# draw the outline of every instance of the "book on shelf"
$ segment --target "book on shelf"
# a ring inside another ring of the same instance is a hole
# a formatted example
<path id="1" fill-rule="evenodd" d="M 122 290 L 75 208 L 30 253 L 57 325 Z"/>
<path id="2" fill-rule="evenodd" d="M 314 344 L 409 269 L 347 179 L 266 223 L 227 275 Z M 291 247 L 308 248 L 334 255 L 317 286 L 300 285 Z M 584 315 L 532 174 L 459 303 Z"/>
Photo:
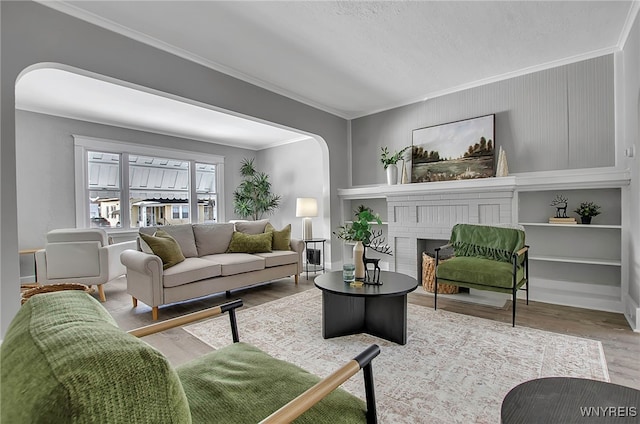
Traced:
<path id="1" fill-rule="evenodd" d="M 549 219 L 549 223 L 558 224 L 577 224 L 577 223 L 576 219 L 572 217 L 562 218 L 554 217 L 550 217 Z"/>

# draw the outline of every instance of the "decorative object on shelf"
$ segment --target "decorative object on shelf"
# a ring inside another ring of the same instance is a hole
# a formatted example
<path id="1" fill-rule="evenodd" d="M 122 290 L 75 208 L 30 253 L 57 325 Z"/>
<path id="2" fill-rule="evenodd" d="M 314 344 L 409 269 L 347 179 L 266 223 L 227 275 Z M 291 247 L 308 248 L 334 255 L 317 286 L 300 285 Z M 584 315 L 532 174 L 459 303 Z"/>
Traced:
<path id="1" fill-rule="evenodd" d="M 429 127 L 413 130 L 411 183 L 453 180 L 485 178 L 494 176 L 494 132 L 495 114 Z"/>
<path id="2" fill-rule="evenodd" d="M 581 217 L 581 223 L 587 225 L 591 223 L 591 218 L 601 214 L 600 210 L 600 206 L 592 202 L 583 202 L 573 211 Z"/>
<path id="3" fill-rule="evenodd" d="M 554 217 L 549 217 L 549 223 L 556 224 L 577 224 L 575 218 L 571 217 L 567 217 L 566 211 L 568 203 L 568 198 L 559 193 L 549 205 L 556 207 L 556 212 Z"/>
<path id="4" fill-rule="evenodd" d="M 408 174 L 406 170 L 406 164 L 404 158 L 402 161 L 402 169 L 401 184 L 405 184 L 409 183 L 408 178 Z"/>
<path id="5" fill-rule="evenodd" d="M 318 213 L 317 200 L 316 198 L 296 198 L 296 217 L 302 217 L 302 240 L 309 240 L 313 238 L 312 233 L 312 221 L 311 217 L 315 217 Z"/>
<path id="6" fill-rule="evenodd" d="M 381 161 L 387 174 L 387 185 L 393 185 L 397 184 L 398 180 L 398 171 L 397 164 L 402 158 L 403 153 L 408 150 L 410 146 L 405 147 L 391 155 L 389 152 L 386 146 L 381 148 L 382 151 L 381 156 Z"/>
<path id="7" fill-rule="evenodd" d="M 496 173 L 496 177 L 504 177 L 508 176 L 509 170 L 508 172 L 508 167 L 507 163 L 506 152 L 502 148 L 500 145 L 499 150 Z"/>
<path id="8" fill-rule="evenodd" d="M 233 193 L 234 208 L 234 212 L 243 218 L 251 218 L 257 221 L 266 213 L 273 213 L 278 207 L 282 196 L 271 193 L 271 184 L 269 181 L 269 177 L 266 173 L 257 171 L 254 164 L 254 159 L 250 159 L 244 158 L 241 163 L 240 172 L 243 180 Z"/>
<path id="9" fill-rule="evenodd" d="M 380 253 L 392 255 L 391 249 L 388 245 L 384 244 L 385 239 L 382 236 L 382 230 L 376 230 L 372 228 L 373 223 L 382 224 L 379 215 L 374 213 L 371 208 L 360 205 L 355 212 L 355 219 L 353 223 L 340 226 L 333 234 L 340 239 L 350 242 L 355 242 L 353 253 L 353 259 L 355 266 L 355 275 L 356 279 L 364 280 L 365 276 L 364 257 L 365 259 L 365 246 Z"/>

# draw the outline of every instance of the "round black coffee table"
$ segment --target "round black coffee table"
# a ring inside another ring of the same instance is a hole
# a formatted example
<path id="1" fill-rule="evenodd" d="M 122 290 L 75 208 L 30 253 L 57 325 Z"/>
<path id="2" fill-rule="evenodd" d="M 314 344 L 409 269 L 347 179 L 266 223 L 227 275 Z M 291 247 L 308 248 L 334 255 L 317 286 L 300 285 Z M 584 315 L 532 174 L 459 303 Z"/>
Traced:
<path id="1" fill-rule="evenodd" d="M 587 379 L 564 377 L 551 377 L 531 380 L 514 387 L 504 398 L 501 410 L 501 424 L 556 423 L 570 424 L 575 423 L 640 423 L 640 391 L 635 389 L 611 383 Z"/>
<path id="2" fill-rule="evenodd" d="M 360 333 L 367 333 L 402 345 L 406 344 L 407 334 L 407 294 L 416 289 L 418 284 L 416 279 L 400 273 L 385 271 L 381 271 L 380 276 L 381 285 L 371 285 L 365 284 L 361 287 L 354 287 L 343 281 L 342 271 L 334 271 L 315 277 L 314 285 L 323 291 L 323 338 L 329 338 Z"/>

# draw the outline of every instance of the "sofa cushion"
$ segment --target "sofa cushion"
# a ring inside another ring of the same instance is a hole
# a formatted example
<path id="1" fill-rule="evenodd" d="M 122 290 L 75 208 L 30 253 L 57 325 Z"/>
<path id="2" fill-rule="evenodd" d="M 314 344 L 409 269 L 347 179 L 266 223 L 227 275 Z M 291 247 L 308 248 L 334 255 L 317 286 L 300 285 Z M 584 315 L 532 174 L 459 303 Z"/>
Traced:
<path id="1" fill-rule="evenodd" d="M 272 246 L 272 250 L 291 250 L 290 242 L 291 240 L 291 224 L 289 224 L 279 231 L 270 223 L 268 223 L 265 228 L 265 232 L 272 232 L 273 236 Z"/>
<path id="2" fill-rule="evenodd" d="M 120 330 L 107 311 L 92 296 L 80 291 L 61 291 L 32 296 L 21 308 L 8 329 L 0 349 L 0 382 L 0 423 L 90 423 L 94 422 L 117 423 L 191 423 L 189 405 L 177 374 L 163 355 L 146 343 Z"/>
<path id="3" fill-rule="evenodd" d="M 140 233 L 140 237 L 147 243 L 155 255 L 157 255 L 163 261 L 163 269 L 167 269 L 185 260 L 185 258 L 181 251 L 180 247 L 175 239 L 165 232 L 161 230 L 157 230 L 154 236 Z"/>
<path id="4" fill-rule="evenodd" d="M 318 382 L 320 378 L 294 365 L 272 357 L 253 346 L 241 342 L 228 345 L 177 368 L 178 374 L 189 399 L 193 423 L 209 423 L 216 420 L 211 417 L 223 417 L 225 423 L 257 423 Z M 363 401 L 339 388 L 299 417 L 294 423 L 366 423 L 366 406 Z"/>
<path id="5" fill-rule="evenodd" d="M 224 276 L 234 275 L 246 272 L 261 270 L 265 268 L 265 259 L 254 255 L 243 253 L 223 253 L 225 254 L 209 255 L 202 257 L 202 259 L 208 260 L 221 265 L 221 275 Z"/>
<path id="6" fill-rule="evenodd" d="M 265 228 L 269 220 L 264 218 L 263 220 L 253 221 L 240 221 L 235 223 L 235 230 L 247 234 L 259 234 L 265 232 Z"/>
<path id="7" fill-rule="evenodd" d="M 234 230 L 234 223 L 218 223 L 216 224 L 194 224 L 193 229 L 198 256 L 223 253 L 228 249 Z"/>
<path id="8" fill-rule="evenodd" d="M 272 249 L 272 233 L 251 234 L 247 234 L 235 231 L 232 236 L 227 252 L 232 253 L 249 253 L 270 252 Z"/>
<path id="9" fill-rule="evenodd" d="M 261 257 L 265 259 L 265 267 L 267 268 L 284 265 L 291 264 L 296 264 L 298 261 L 298 254 L 297 252 L 281 250 L 274 251 L 265 253 L 256 253 L 255 256 Z"/>
<path id="10" fill-rule="evenodd" d="M 186 258 L 184 261 L 164 271 L 163 276 L 163 287 L 174 287 L 209 278 L 217 277 L 221 275 L 221 265 L 205 259 L 197 258 Z"/>
<path id="11" fill-rule="evenodd" d="M 163 230 L 174 238 L 180 246 L 182 252 L 185 257 L 198 257 L 198 253 L 195 241 L 192 224 L 179 224 L 177 225 L 168 225 L 157 228 L 159 230 Z"/>
<path id="12" fill-rule="evenodd" d="M 440 263 L 436 270 L 438 279 L 448 280 L 442 282 L 446 284 L 453 282 L 470 283 L 485 286 L 493 286 L 501 288 L 512 288 L 513 284 L 513 279 L 512 274 L 513 266 L 511 263 L 496 261 L 488 259 L 460 256 L 462 257 L 454 257 Z M 524 275 L 523 266 L 518 266 L 516 276 L 516 281 L 519 282 L 523 281 Z"/>

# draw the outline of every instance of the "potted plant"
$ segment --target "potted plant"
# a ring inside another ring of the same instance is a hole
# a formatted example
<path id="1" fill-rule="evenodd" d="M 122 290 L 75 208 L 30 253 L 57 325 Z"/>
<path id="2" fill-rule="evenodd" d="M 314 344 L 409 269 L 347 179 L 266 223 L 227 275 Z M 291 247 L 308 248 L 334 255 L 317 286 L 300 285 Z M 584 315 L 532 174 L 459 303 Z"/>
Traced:
<path id="1" fill-rule="evenodd" d="M 592 202 L 583 202 L 573 211 L 581 217 L 582 224 L 591 224 L 591 218 L 600 214 L 600 206 Z"/>
<path id="2" fill-rule="evenodd" d="M 390 254 L 390 250 L 389 246 L 382 244 L 385 240 L 381 238 L 382 234 L 382 230 L 374 230 L 372 227 L 374 223 L 382 224 L 381 220 L 378 214 L 374 213 L 371 208 L 360 205 L 355 212 L 355 219 L 352 223 L 348 223 L 341 226 L 333 233 L 337 237 L 348 242 L 355 242 L 353 250 L 353 259 L 355 266 L 355 276 L 360 279 L 364 278 L 364 264 L 363 257 L 365 253 L 365 248 L 369 247 L 381 253 Z"/>
<path id="3" fill-rule="evenodd" d="M 240 172 L 243 178 L 242 182 L 236 189 L 233 194 L 234 204 L 234 212 L 243 218 L 251 217 L 254 221 L 260 219 L 264 213 L 271 213 L 278 208 L 281 196 L 277 195 L 271 193 L 271 184 L 269 181 L 269 177 L 266 173 L 257 171 L 254 165 L 254 160 L 244 158 L 241 165 Z"/>
<path id="4" fill-rule="evenodd" d="M 410 146 L 405 147 L 401 150 L 397 151 L 393 154 L 390 154 L 386 146 L 381 148 L 382 151 L 380 160 L 384 167 L 387 173 L 387 184 L 392 185 L 397 184 L 398 171 L 396 163 L 401 159 L 403 154 Z"/>

